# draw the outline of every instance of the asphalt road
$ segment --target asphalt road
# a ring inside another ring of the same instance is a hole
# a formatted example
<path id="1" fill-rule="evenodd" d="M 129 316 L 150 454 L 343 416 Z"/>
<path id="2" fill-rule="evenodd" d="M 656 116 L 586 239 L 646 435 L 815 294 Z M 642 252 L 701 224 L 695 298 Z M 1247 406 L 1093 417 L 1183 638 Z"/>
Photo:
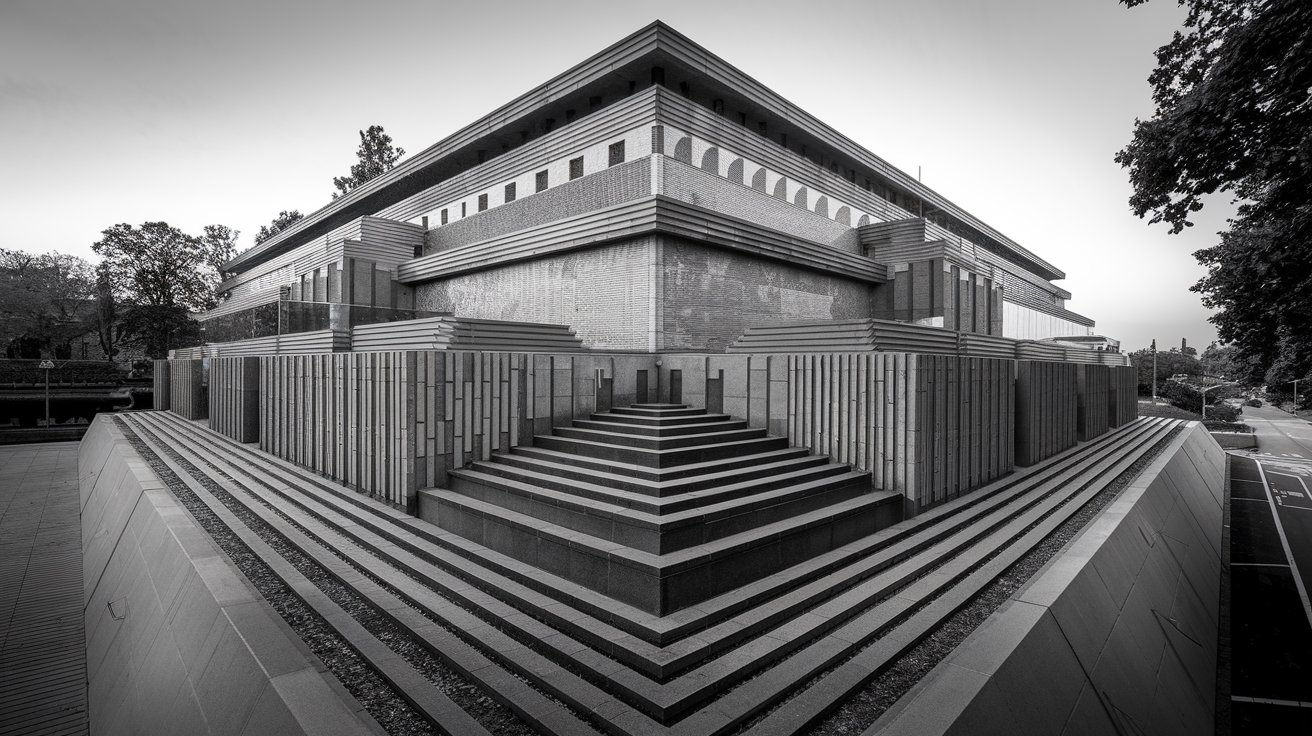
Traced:
<path id="1" fill-rule="evenodd" d="M 1241 420 L 1255 428 L 1259 445 L 1255 453 L 1231 452 L 1231 547 L 1231 725 L 1234 734 L 1312 733 L 1312 605 L 1308 591 L 1312 589 L 1312 425 L 1275 409 L 1246 407 Z"/>

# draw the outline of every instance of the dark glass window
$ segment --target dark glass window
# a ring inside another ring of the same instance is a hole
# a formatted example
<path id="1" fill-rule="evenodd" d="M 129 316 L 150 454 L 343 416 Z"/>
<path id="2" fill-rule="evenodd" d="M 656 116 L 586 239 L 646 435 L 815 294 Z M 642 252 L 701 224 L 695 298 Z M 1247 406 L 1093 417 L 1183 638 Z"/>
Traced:
<path id="1" fill-rule="evenodd" d="M 478 211 L 482 212 L 488 209 L 488 196 L 486 193 L 478 195 Z"/>
<path id="2" fill-rule="evenodd" d="M 583 157 L 577 157 L 569 161 L 569 176 L 571 180 L 577 179 L 583 177 Z"/>
<path id="3" fill-rule="evenodd" d="M 440 218 L 441 224 L 443 225 L 447 224 L 449 219 L 448 209 L 441 209 Z"/>
<path id="4" fill-rule="evenodd" d="M 542 170 L 536 174 L 536 192 L 541 192 L 548 188 L 549 179 L 548 178 L 548 170 Z"/>
<path id="5" fill-rule="evenodd" d="M 508 203 L 513 202 L 516 198 L 516 183 L 510 183 L 505 186 L 504 195 L 504 201 Z"/>
<path id="6" fill-rule="evenodd" d="M 624 162 L 625 158 L 625 141 L 620 141 L 609 145 L 609 153 L 608 166 L 613 166 Z"/>

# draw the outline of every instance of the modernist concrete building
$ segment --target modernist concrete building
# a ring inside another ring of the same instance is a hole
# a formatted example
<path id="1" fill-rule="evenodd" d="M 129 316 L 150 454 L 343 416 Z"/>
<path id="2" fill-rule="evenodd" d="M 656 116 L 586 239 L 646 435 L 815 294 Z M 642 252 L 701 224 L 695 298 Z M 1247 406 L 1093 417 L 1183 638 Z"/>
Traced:
<path id="1" fill-rule="evenodd" d="M 589 349 L 644 352 L 721 351 L 749 326 L 766 322 L 882 318 L 1025 340 L 1091 334 L 1093 321 L 1063 307 L 1070 294 L 1054 284 L 1064 272 L 675 31 L 657 21 L 490 113 L 228 263 L 227 302 L 203 316 L 210 343 L 273 334 L 281 301 L 283 331 L 347 326 L 406 315 L 369 309 L 305 307 L 310 302 L 455 314 L 459 317 L 569 324 Z"/>

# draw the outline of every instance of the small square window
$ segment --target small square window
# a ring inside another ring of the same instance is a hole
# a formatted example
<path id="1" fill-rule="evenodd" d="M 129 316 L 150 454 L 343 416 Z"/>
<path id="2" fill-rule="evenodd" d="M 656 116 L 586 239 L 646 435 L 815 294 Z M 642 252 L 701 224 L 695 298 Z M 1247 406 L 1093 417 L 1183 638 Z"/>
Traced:
<path id="1" fill-rule="evenodd" d="M 478 211 L 480 212 L 485 211 L 488 207 L 488 196 L 486 193 L 478 195 Z"/>
<path id="2" fill-rule="evenodd" d="M 548 170 L 542 170 L 536 174 L 535 191 L 537 192 L 541 192 L 547 189 L 549 183 Z"/>
<path id="3" fill-rule="evenodd" d="M 441 224 L 443 225 L 447 224 L 449 219 L 448 209 L 441 209 L 440 218 Z"/>
<path id="4" fill-rule="evenodd" d="M 613 166 L 624 162 L 625 158 L 625 141 L 620 141 L 610 145 L 609 148 L 608 166 Z"/>
<path id="5" fill-rule="evenodd" d="M 569 161 L 569 174 L 570 180 L 581 178 L 583 175 L 583 157 L 577 157 Z"/>
<path id="6" fill-rule="evenodd" d="M 504 201 L 508 203 L 513 202 L 516 198 L 516 185 L 514 182 L 505 185 L 504 195 Z"/>

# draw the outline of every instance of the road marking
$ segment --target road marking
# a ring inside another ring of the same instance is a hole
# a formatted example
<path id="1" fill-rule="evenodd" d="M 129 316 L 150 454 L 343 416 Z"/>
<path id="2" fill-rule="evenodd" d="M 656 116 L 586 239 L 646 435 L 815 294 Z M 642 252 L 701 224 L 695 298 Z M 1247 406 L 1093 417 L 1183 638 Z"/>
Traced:
<path id="1" fill-rule="evenodd" d="M 1304 585 L 1281 522 L 1273 495 L 1262 464 L 1258 462 L 1258 469 L 1264 486 L 1266 490 L 1270 508 L 1285 555 L 1287 559 L 1310 626 L 1312 626 L 1312 601 L 1309 601 L 1308 593 Z"/>
<path id="2" fill-rule="evenodd" d="M 1250 566 L 1273 567 L 1289 568 L 1289 565 L 1281 563 L 1240 563 L 1232 562 L 1231 566 Z"/>
<path id="3" fill-rule="evenodd" d="M 1231 700 L 1237 702 L 1243 702 L 1247 703 L 1276 705 L 1305 708 L 1312 708 L 1312 703 L 1301 701 L 1293 701 L 1269 698 L 1257 698 L 1244 696 L 1232 695 Z"/>
<path id="4" fill-rule="evenodd" d="M 1303 491 L 1309 500 L 1312 500 L 1312 494 L 1303 478 L 1301 476 L 1284 473 L 1279 473 L 1272 471 L 1271 475 L 1279 475 L 1283 477 L 1294 478 L 1299 482 L 1303 489 Z"/>

